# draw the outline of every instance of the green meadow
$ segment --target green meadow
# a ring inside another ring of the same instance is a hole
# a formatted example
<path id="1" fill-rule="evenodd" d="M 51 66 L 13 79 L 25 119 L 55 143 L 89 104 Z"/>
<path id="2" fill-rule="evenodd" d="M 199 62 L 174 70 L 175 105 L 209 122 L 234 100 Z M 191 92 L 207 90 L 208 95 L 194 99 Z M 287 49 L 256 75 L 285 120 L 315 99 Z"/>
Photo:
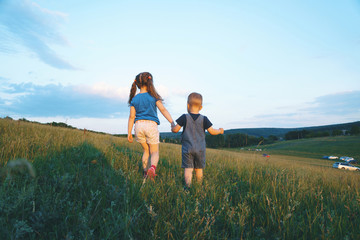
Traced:
<path id="1" fill-rule="evenodd" d="M 332 137 L 312 138 L 296 140 L 286 141 L 281 141 L 271 144 L 259 147 L 268 152 L 274 154 L 279 154 L 293 156 L 299 156 L 313 158 L 318 159 L 324 156 L 349 156 L 355 159 L 360 159 L 360 136 L 335 136 L 337 137 Z"/>
<path id="2" fill-rule="evenodd" d="M 262 158 L 262 152 L 238 151 L 208 149 L 204 181 L 200 184 L 194 183 L 190 191 L 183 191 L 183 173 L 181 167 L 181 145 L 160 143 L 160 158 L 155 183 L 149 180 L 144 183 L 142 178 L 141 159 L 142 152 L 139 144 L 129 144 L 125 138 L 12 120 L 0 119 L 0 239 L 360 239 L 360 173 L 331 169 L 332 161 L 321 159 L 322 155 L 345 155 L 358 156 L 358 148 L 348 147 L 360 139 L 351 137 L 335 138 L 334 153 L 322 149 L 321 139 L 316 139 L 307 146 L 292 147 L 294 154 L 286 154 L 292 149 L 274 145 L 268 147 L 273 153 L 270 158 Z M 289 141 L 281 144 L 296 144 L 297 141 Z"/>

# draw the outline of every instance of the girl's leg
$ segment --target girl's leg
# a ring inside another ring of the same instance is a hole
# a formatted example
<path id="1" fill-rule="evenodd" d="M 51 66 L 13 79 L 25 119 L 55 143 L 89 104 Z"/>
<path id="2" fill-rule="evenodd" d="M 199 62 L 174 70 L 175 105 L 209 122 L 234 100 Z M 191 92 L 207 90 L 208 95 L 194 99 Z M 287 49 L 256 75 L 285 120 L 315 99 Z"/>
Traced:
<path id="1" fill-rule="evenodd" d="M 150 179 L 153 179 L 156 175 L 155 171 L 159 160 L 159 144 L 149 144 L 150 150 L 150 154 L 151 166 L 148 170 L 147 174 Z"/>
<path id="2" fill-rule="evenodd" d="M 203 182 L 202 181 L 203 175 L 203 169 L 195 169 L 195 173 L 198 184 L 199 183 Z"/>
<path id="3" fill-rule="evenodd" d="M 150 157 L 149 145 L 145 142 L 146 143 L 141 143 L 141 145 L 143 149 L 143 154 L 142 158 L 143 170 L 146 171 L 148 170 L 148 165 L 149 155 Z"/>
<path id="4" fill-rule="evenodd" d="M 185 167 L 184 172 L 185 183 L 187 187 L 190 187 L 192 179 L 193 172 L 193 168 L 186 168 Z"/>
<path id="5" fill-rule="evenodd" d="M 151 163 L 151 167 L 153 164 L 156 168 L 159 160 L 159 144 L 149 144 L 150 150 L 150 155 Z"/>

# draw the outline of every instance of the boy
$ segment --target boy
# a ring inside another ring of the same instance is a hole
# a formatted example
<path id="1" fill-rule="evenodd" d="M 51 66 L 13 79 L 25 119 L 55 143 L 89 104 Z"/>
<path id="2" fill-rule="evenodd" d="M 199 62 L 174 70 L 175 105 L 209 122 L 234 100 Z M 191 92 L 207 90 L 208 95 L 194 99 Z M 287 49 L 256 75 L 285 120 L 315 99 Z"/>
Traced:
<path id="1" fill-rule="evenodd" d="M 172 132 L 177 133 L 183 126 L 182 141 L 182 168 L 184 168 L 184 175 L 186 187 L 190 187 L 192 179 L 192 175 L 194 168 L 196 176 L 198 182 L 201 182 L 203 175 L 203 170 L 205 167 L 205 153 L 206 149 L 205 136 L 205 129 L 212 135 L 224 134 L 223 128 L 218 129 L 214 129 L 211 122 L 209 121 L 207 117 L 200 114 L 199 113 L 202 108 L 202 98 L 201 94 L 195 92 L 188 95 L 187 108 L 189 114 L 184 114 L 176 120 L 177 124 L 174 126 L 172 126 Z"/>

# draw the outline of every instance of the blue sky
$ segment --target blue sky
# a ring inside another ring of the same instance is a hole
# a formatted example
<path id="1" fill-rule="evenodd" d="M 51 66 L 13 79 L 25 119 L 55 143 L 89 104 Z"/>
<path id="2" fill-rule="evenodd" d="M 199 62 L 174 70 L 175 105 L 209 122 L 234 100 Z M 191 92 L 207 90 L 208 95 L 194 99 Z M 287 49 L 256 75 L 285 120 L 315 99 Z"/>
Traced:
<path id="1" fill-rule="evenodd" d="M 126 133 L 129 110 L 127 100 L 133 79 L 139 72 L 148 71 L 153 74 L 155 86 L 165 100 L 165 105 L 175 120 L 186 111 L 186 99 L 188 94 L 195 91 L 202 93 L 204 100 L 202 113 L 208 116 L 215 128 L 222 127 L 226 129 L 254 127 L 296 127 L 315 126 L 356 121 L 360 120 L 360 2 L 355 0 L 331 1 L 282 1 L 278 0 L 232 1 L 114 1 L 0 0 L 0 117 L 8 116 L 42 122 L 65 122 L 75 127 L 111 133 Z M 160 131 L 170 131 L 170 124 L 160 115 Z"/>

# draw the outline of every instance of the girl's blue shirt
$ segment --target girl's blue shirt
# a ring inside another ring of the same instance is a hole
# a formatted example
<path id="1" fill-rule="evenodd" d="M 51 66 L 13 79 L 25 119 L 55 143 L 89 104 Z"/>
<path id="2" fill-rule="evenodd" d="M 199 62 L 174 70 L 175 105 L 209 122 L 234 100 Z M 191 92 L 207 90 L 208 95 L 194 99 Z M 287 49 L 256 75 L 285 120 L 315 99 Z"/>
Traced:
<path id="1" fill-rule="evenodd" d="M 135 95 L 130 104 L 130 106 L 134 106 L 136 111 L 135 122 L 138 120 L 150 120 L 156 122 L 159 126 L 160 122 L 159 119 L 157 115 L 157 108 L 156 104 L 157 100 L 147 92 L 145 93 L 140 93 L 136 95 Z"/>

